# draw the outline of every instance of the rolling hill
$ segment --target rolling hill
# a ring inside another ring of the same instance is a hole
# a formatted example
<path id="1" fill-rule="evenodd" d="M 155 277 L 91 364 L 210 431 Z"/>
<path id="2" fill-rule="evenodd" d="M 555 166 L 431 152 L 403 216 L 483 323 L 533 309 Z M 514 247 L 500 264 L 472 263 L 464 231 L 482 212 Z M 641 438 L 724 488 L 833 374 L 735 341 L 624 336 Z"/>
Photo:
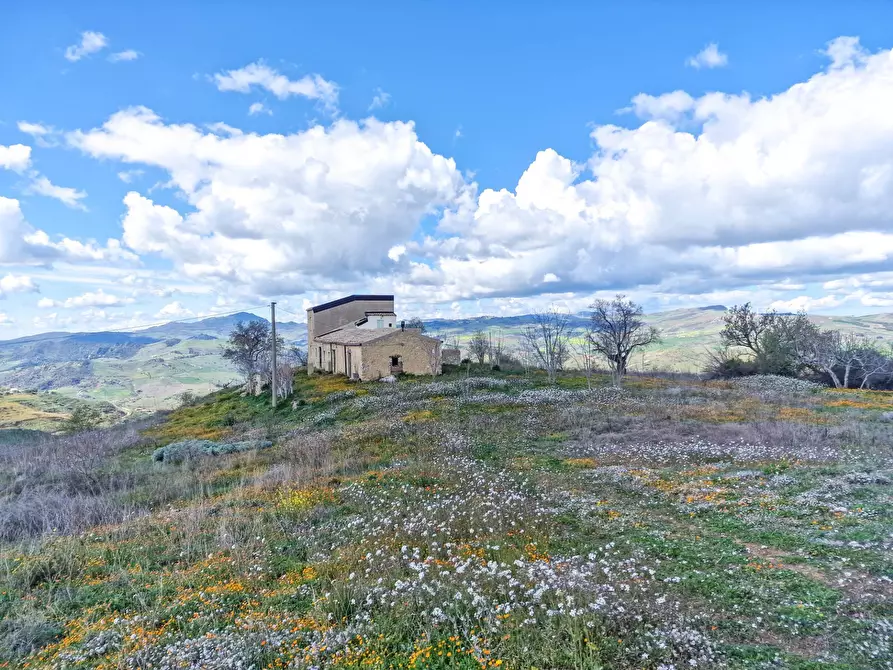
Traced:
<path id="1" fill-rule="evenodd" d="M 221 345 L 238 321 L 265 320 L 248 312 L 188 322 L 174 322 L 133 332 L 49 333 L 0 342 L 0 386 L 34 393 L 49 392 L 67 398 L 109 402 L 126 412 L 158 410 L 174 406 L 183 391 L 203 394 L 237 380 L 238 375 L 221 355 Z M 661 330 L 664 342 L 635 357 L 633 369 L 690 372 L 702 369 L 708 350 L 717 345 L 725 306 L 715 305 L 648 314 L 647 321 Z M 508 348 L 517 348 L 524 326 L 531 322 L 530 314 L 506 317 L 486 316 L 464 319 L 426 319 L 427 332 L 448 340 L 457 339 L 461 345 L 478 329 L 503 337 Z M 841 330 L 884 342 L 893 342 L 893 313 L 863 316 L 812 316 L 821 327 Z M 302 346 L 307 343 L 304 323 L 282 322 L 276 324 L 285 341 Z M 586 315 L 573 315 L 571 324 L 579 329 L 586 323 Z"/>
<path id="2" fill-rule="evenodd" d="M 202 395 L 237 379 L 237 375 L 221 354 L 221 346 L 235 325 L 241 321 L 266 320 L 253 314 L 244 312 L 222 317 L 213 317 L 189 323 L 174 322 L 133 332 L 49 333 L 0 342 L 0 386 L 34 392 L 52 392 L 66 397 L 109 402 L 126 411 L 153 411 L 174 406 L 180 394 L 187 391 Z M 307 338 L 304 323 L 277 322 L 278 332 L 290 343 L 303 344 Z"/>

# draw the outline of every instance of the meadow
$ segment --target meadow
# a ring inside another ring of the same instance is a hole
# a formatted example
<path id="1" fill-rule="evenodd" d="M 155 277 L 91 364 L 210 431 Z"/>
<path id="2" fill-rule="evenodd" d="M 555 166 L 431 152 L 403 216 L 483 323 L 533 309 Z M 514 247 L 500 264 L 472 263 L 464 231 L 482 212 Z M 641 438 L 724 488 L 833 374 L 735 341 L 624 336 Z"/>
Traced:
<path id="1" fill-rule="evenodd" d="M 893 669 L 893 393 L 833 391 L 799 380 L 760 376 L 735 382 L 708 382 L 682 375 L 629 377 L 622 389 L 568 374 L 549 386 L 541 375 L 457 371 L 444 377 L 361 384 L 330 376 L 296 377 L 295 396 L 272 412 L 267 400 L 224 390 L 173 411 L 100 431 L 0 446 L 0 668 L 514 668 L 526 670 L 646 668 Z M 215 440 L 221 450 L 182 450 L 189 458 L 155 461 L 159 449 L 193 440 Z"/>

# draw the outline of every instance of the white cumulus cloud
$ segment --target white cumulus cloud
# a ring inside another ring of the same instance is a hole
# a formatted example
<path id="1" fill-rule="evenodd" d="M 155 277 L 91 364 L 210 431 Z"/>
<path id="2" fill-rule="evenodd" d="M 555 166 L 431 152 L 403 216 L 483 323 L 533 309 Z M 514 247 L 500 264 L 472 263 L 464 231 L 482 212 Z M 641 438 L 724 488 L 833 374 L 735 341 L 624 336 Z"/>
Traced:
<path id="1" fill-rule="evenodd" d="M 255 102 L 250 105 L 248 111 L 249 115 L 254 115 L 263 114 L 272 115 L 272 111 L 262 102 Z"/>
<path id="2" fill-rule="evenodd" d="M 55 240 L 42 230 L 33 228 L 25 219 L 18 200 L 0 196 L 0 264 L 48 265 L 58 261 L 77 263 L 132 263 L 138 260 L 136 255 L 122 247 L 118 240 L 109 239 L 104 247 L 97 244 L 93 241 L 84 242 L 59 235 Z"/>
<path id="3" fill-rule="evenodd" d="M 327 107 L 332 108 L 337 104 L 338 88 L 336 84 L 316 74 L 307 75 L 297 80 L 291 80 L 260 60 L 241 68 L 213 75 L 218 90 L 248 93 L 255 87 L 265 89 L 280 99 L 286 99 L 293 96 L 298 96 L 319 101 Z"/>
<path id="4" fill-rule="evenodd" d="M 0 298 L 3 298 L 12 293 L 22 293 L 37 292 L 40 290 L 31 277 L 24 275 L 18 275 L 8 274 L 0 278 Z"/>
<path id="5" fill-rule="evenodd" d="M 195 316 L 195 313 L 191 310 L 183 306 L 179 301 L 174 301 L 166 305 L 155 314 L 155 318 L 162 319 L 176 319 L 187 318 Z"/>
<path id="6" fill-rule="evenodd" d="M 86 207 L 81 201 L 87 196 L 86 192 L 69 187 L 63 187 L 52 184 L 46 176 L 35 175 L 28 187 L 28 192 L 52 198 L 58 200 L 69 207 L 86 211 Z"/>
<path id="7" fill-rule="evenodd" d="M 20 172 L 26 170 L 30 165 L 31 147 L 19 144 L 8 146 L 0 145 L 0 168 Z"/>
<path id="8" fill-rule="evenodd" d="M 80 43 L 67 47 L 64 55 L 66 59 L 72 62 L 78 61 L 85 57 L 98 52 L 105 48 L 108 44 L 108 40 L 102 33 L 93 31 L 86 31 L 81 33 Z"/>
<path id="9" fill-rule="evenodd" d="M 135 191 L 125 196 L 124 242 L 137 253 L 157 253 L 171 260 L 187 277 L 221 281 L 275 293 L 299 294 L 314 282 L 357 281 L 392 269 L 389 251 L 412 236 L 423 217 L 453 205 L 467 186 L 452 160 L 435 154 L 418 138 L 412 123 L 338 120 L 328 127 L 317 126 L 294 134 L 216 134 L 191 125 L 167 124 L 150 110 L 139 108 L 116 113 L 101 128 L 69 134 L 69 142 L 92 156 L 161 168 L 169 173 L 171 183 L 191 206 L 184 212 L 158 203 Z"/>
<path id="10" fill-rule="evenodd" d="M 728 58 L 726 54 L 719 51 L 717 43 L 710 43 L 696 55 L 689 58 L 686 63 L 689 67 L 693 67 L 697 69 L 722 67 L 728 64 Z"/>
<path id="11" fill-rule="evenodd" d="M 133 298 L 119 296 L 104 292 L 101 288 L 94 292 L 85 292 L 84 294 L 68 298 L 64 300 L 55 300 L 47 298 L 40 299 L 37 304 L 39 308 L 63 308 L 67 309 L 78 308 L 106 307 L 119 306 L 130 304 L 134 302 Z"/>
<path id="12" fill-rule="evenodd" d="M 114 63 L 121 62 L 125 62 L 137 60 L 141 54 L 135 50 L 129 49 L 111 54 L 108 58 L 109 61 Z"/>
<path id="13" fill-rule="evenodd" d="M 439 230 L 441 234 L 407 246 L 412 253 L 429 256 L 431 264 L 413 266 L 407 290 L 435 290 L 441 299 L 533 294 L 548 272 L 561 278 L 553 290 L 584 291 L 650 286 L 663 290 L 704 290 L 780 280 L 821 281 L 843 273 L 881 271 L 893 263 L 893 116 L 886 112 L 893 103 L 893 51 L 850 58 L 850 66 L 838 67 L 841 56 L 825 71 L 768 99 L 712 93 L 697 97 L 679 92 L 653 98 L 638 98 L 635 104 L 643 116 L 654 117 L 637 127 L 598 126 L 591 132 L 598 149 L 583 167 L 551 150 L 541 151 L 512 191 L 487 189 Z M 850 45 L 846 54 L 862 53 Z"/>

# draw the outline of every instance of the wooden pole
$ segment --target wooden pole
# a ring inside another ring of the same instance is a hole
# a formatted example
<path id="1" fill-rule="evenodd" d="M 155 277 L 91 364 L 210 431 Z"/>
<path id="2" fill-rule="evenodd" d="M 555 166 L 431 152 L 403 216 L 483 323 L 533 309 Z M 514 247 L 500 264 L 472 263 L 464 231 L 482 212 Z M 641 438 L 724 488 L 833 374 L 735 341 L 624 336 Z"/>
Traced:
<path id="1" fill-rule="evenodd" d="M 275 308 L 276 302 L 271 302 L 272 349 L 272 391 L 271 395 L 272 399 L 272 408 L 275 409 L 277 405 L 277 340 L 276 331 Z"/>

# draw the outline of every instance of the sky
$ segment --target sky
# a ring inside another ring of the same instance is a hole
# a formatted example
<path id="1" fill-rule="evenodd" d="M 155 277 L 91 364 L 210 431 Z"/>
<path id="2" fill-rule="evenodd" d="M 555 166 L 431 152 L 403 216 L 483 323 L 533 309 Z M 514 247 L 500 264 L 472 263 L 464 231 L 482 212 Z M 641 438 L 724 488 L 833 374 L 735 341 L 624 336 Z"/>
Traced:
<path id="1" fill-rule="evenodd" d="M 579 312 L 596 298 L 625 293 L 650 311 L 751 301 L 756 307 L 829 314 L 867 314 L 893 311 L 893 37 L 893 4 L 882 2 L 686 2 L 565 3 L 472 2 L 316 3 L 178 3 L 154 2 L 9 3 L 0 30 L 0 339 L 46 331 L 119 329 L 244 309 L 264 315 L 264 305 L 276 299 L 284 319 L 301 320 L 306 307 L 351 293 L 395 293 L 400 316 L 454 317 L 527 313 L 552 306 Z"/>

